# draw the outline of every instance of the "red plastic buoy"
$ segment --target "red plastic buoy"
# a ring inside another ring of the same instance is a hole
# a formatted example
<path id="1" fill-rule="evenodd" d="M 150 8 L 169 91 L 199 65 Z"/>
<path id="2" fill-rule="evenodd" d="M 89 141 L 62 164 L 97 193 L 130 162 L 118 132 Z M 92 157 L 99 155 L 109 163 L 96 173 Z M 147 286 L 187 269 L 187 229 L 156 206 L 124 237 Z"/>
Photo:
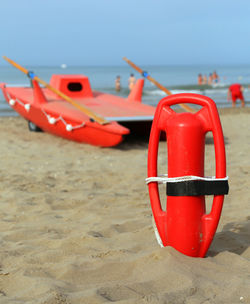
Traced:
<path id="1" fill-rule="evenodd" d="M 194 257 L 204 257 L 211 243 L 219 221 L 223 204 L 224 196 L 228 191 L 228 184 L 226 176 L 226 162 L 224 140 L 221 124 L 217 109 L 215 103 L 209 98 L 201 95 L 193 94 L 175 94 L 162 99 L 157 107 L 151 130 L 148 152 L 148 178 L 157 177 L 158 146 L 161 132 L 166 132 L 168 153 L 167 157 L 168 161 L 168 178 L 177 178 L 191 176 L 195 176 L 196 180 L 177 182 L 167 184 L 167 202 L 166 211 L 163 211 L 160 200 L 157 180 L 148 182 L 151 205 L 157 229 L 163 246 L 171 246 L 182 253 Z M 216 163 L 216 173 L 214 181 L 211 182 L 202 180 L 204 176 L 204 164 L 205 134 L 210 131 L 213 133 Z M 177 104 L 182 104 L 187 103 L 203 106 L 200 110 L 195 113 L 176 113 L 170 106 Z M 215 194 L 210 214 L 206 214 L 205 194 Z M 221 187 L 225 189 L 220 190 Z"/>

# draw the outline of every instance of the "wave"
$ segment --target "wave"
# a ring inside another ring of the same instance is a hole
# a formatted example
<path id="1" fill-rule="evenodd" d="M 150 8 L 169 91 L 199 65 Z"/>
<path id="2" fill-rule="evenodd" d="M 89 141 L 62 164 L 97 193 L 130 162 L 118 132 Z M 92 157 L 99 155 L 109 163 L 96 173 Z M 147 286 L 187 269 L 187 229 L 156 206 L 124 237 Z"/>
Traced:
<path id="1" fill-rule="evenodd" d="M 164 91 L 160 90 L 144 90 L 144 94 L 146 95 L 157 96 L 165 96 L 167 95 Z M 201 94 L 202 92 L 198 90 L 187 90 L 177 89 L 175 90 L 171 90 L 171 92 L 172 94 L 187 93 Z"/>
<path id="2" fill-rule="evenodd" d="M 216 83 L 218 84 L 208 85 L 201 85 L 195 84 L 181 85 L 171 86 L 168 88 L 172 89 L 176 89 L 191 90 L 197 90 L 201 91 L 205 90 L 214 89 L 228 88 L 230 84 L 224 83 Z"/>
<path id="3" fill-rule="evenodd" d="M 187 93 L 200 94 L 204 95 L 215 94 L 227 94 L 227 90 L 229 90 L 225 87 L 215 88 L 211 87 L 201 88 L 197 86 L 188 86 L 184 87 L 181 87 L 169 88 L 172 94 Z M 149 89 L 145 88 L 144 90 L 144 94 L 150 96 L 166 96 L 166 93 L 159 89 Z"/>

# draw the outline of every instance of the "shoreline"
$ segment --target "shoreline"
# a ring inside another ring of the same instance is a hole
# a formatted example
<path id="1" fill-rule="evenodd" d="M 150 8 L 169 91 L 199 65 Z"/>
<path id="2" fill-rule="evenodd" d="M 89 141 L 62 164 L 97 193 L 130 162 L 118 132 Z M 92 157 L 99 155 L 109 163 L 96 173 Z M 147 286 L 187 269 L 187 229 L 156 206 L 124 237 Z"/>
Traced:
<path id="1" fill-rule="evenodd" d="M 236 113 L 234 114 L 241 112 L 239 113 L 244 112 L 249 113 L 250 111 L 250 103 L 246 103 L 246 106 L 243 108 L 240 107 L 239 102 L 235 108 L 229 107 L 219 107 L 217 106 L 218 111 L 220 115 L 226 114 L 231 113 L 229 114 Z M 6 103 L 6 108 L 1 108 L 0 113 L 0 118 L 3 117 L 18 117 L 19 115 L 17 112 L 10 108 L 6 102 L 5 101 L 4 106 Z M 178 109 L 177 111 L 179 111 Z"/>

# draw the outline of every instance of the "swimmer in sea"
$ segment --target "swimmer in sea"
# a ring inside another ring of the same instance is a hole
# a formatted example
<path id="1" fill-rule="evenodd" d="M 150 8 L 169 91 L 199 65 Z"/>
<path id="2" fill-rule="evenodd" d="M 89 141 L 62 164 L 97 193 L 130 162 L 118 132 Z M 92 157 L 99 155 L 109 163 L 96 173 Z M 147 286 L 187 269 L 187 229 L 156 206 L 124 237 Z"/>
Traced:
<path id="1" fill-rule="evenodd" d="M 210 73 L 208 79 L 208 85 L 212 85 L 213 81 L 212 73 Z"/>
<path id="2" fill-rule="evenodd" d="M 219 77 L 216 71 L 214 71 L 212 75 L 212 78 L 214 83 L 218 83 L 219 81 Z"/>
<path id="3" fill-rule="evenodd" d="M 207 84 L 207 76 L 205 75 L 204 74 L 202 84 L 205 85 Z"/>
<path id="4" fill-rule="evenodd" d="M 118 93 L 121 89 L 120 78 L 119 74 L 116 78 L 115 83 L 115 88 Z"/>
<path id="5" fill-rule="evenodd" d="M 202 85 L 203 83 L 203 79 L 202 74 L 198 74 L 198 85 Z"/>
<path id="6" fill-rule="evenodd" d="M 135 79 L 134 74 L 130 74 L 130 76 L 128 82 L 128 86 L 130 90 L 130 92 L 133 88 L 135 84 L 136 80 L 136 77 Z"/>

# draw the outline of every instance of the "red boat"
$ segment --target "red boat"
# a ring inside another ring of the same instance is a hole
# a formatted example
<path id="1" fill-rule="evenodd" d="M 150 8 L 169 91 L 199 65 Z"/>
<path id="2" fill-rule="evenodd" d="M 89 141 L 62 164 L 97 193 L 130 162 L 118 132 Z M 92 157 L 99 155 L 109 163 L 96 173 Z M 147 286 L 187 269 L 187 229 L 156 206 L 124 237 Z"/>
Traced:
<path id="1" fill-rule="evenodd" d="M 144 131 L 149 130 L 155 112 L 155 108 L 141 103 L 144 80 L 140 78 L 128 97 L 124 98 L 96 91 L 92 91 L 88 77 L 81 75 L 52 75 L 49 86 L 69 97 L 79 105 L 104 118 L 106 123 L 99 123 L 73 105 L 64 100 L 57 94 L 53 92 L 47 87 L 41 88 L 37 82 L 35 77 L 32 78 L 32 87 L 9 87 L 3 83 L 0 86 L 7 101 L 12 108 L 28 121 L 30 131 L 44 131 L 67 139 L 99 146 L 107 147 L 114 146 L 120 143 L 125 136 L 140 129 Z"/>

